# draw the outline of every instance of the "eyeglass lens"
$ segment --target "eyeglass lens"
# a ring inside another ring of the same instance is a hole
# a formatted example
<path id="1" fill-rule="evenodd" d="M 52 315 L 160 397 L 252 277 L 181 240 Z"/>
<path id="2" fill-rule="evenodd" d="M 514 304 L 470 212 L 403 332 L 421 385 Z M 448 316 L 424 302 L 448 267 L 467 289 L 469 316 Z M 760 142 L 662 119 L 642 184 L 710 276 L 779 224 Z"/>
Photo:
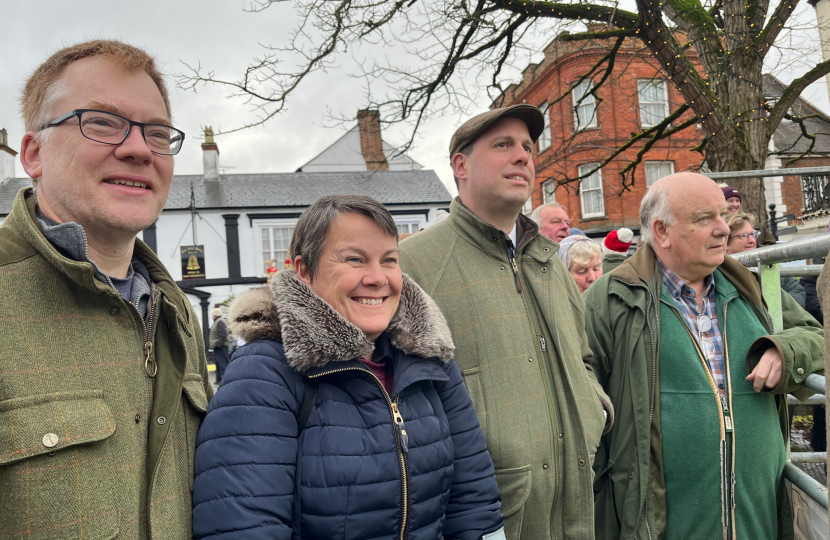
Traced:
<path id="1" fill-rule="evenodd" d="M 704 356 L 708 359 L 713 358 L 715 352 L 715 348 L 714 344 L 711 340 L 700 338 L 700 345 L 702 349 Z"/>
<path id="2" fill-rule="evenodd" d="M 712 322 L 709 316 L 705 315 L 706 314 L 702 314 L 697 317 L 698 330 L 701 332 L 708 332 L 712 327 Z"/>
<path id="3" fill-rule="evenodd" d="M 120 144 L 126 139 L 131 125 L 124 119 L 118 116 L 104 112 L 94 111 L 86 111 L 80 115 L 80 129 L 84 136 L 95 141 L 110 144 Z M 159 124 L 146 124 L 143 129 L 144 138 L 149 148 L 155 153 L 172 155 L 178 152 L 183 140 L 180 133 L 172 127 Z"/>

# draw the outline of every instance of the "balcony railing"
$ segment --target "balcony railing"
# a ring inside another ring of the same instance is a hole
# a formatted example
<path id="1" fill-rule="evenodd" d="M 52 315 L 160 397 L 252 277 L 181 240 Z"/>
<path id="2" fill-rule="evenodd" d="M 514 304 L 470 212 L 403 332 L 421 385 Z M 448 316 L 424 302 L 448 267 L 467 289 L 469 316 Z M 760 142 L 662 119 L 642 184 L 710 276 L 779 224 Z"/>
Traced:
<path id="1" fill-rule="evenodd" d="M 801 177 L 804 206 L 803 213 L 808 214 L 820 210 L 830 209 L 830 175 L 825 174 L 823 175 L 805 175 Z"/>

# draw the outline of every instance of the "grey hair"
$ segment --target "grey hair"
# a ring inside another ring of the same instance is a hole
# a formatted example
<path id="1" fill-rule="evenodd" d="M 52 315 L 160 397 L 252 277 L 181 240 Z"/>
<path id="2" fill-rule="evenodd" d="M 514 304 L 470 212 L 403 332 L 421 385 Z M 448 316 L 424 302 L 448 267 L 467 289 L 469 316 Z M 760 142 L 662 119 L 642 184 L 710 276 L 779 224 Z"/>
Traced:
<path id="1" fill-rule="evenodd" d="M 369 197 L 361 195 L 330 195 L 321 197 L 314 202 L 300 217 L 295 228 L 290 245 L 290 254 L 292 258 L 301 257 L 311 279 L 315 277 L 318 266 L 331 225 L 341 213 L 350 213 L 364 215 L 376 223 L 384 233 L 398 240 L 398 230 L 393 218 L 386 208 L 379 202 Z"/>
<path id="2" fill-rule="evenodd" d="M 40 130 L 41 127 L 51 121 L 52 109 L 57 101 L 66 95 L 69 90 L 69 85 L 64 79 L 60 78 L 53 82 L 46 91 L 44 101 L 36 119 L 36 124 L 31 126 L 32 130 L 36 131 L 35 138 L 42 143 L 46 143 L 52 130 L 48 129 Z"/>
<path id="3" fill-rule="evenodd" d="M 566 256 L 567 262 L 566 266 L 570 271 L 570 268 L 573 263 L 582 264 L 588 264 L 593 260 L 597 259 L 602 260 L 602 252 L 600 246 L 589 239 L 585 239 L 588 241 L 575 241 L 568 251 Z"/>
<path id="4" fill-rule="evenodd" d="M 674 225 L 674 216 L 671 209 L 666 188 L 660 185 L 654 185 L 649 189 L 641 202 L 640 211 L 640 220 L 641 226 L 639 243 L 648 244 L 652 244 L 654 237 L 652 226 L 653 220 L 658 220 L 669 226 Z"/>
<path id="5" fill-rule="evenodd" d="M 529 216 L 537 225 L 541 225 L 541 214 L 543 209 L 550 207 L 555 207 L 561 209 L 567 213 L 567 209 L 562 205 L 558 203 L 554 202 L 550 202 L 539 206 L 533 210 Z"/>

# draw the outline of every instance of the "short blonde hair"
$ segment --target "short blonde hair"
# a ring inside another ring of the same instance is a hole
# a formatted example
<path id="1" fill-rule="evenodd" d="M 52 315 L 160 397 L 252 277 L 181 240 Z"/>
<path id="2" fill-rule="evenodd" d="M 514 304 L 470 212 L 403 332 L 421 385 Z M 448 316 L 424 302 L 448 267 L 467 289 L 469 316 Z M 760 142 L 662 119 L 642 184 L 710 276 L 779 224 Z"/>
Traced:
<path id="1" fill-rule="evenodd" d="M 164 102 L 168 117 L 172 118 L 169 95 L 162 73 L 157 69 L 154 58 L 141 49 L 116 40 L 94 40 L 73 45 L 57 51 L 35 70 L 26 83 L 21 95 L 21 111 L 26 131 L 38 131 L 43 125 L 51 120 L 49 108 L 66 92 L 59 80 L 65 68 L 71 63 L 88 57 L 103 56 L 128 72 L 144 71 L 156 85 Z"/>
<path id="2" fill-rule="evenodd" d="M 600 246 L 587 238 L 585 241 L 575 241 L 568 251 L 567 256 L 567 268 L 570 270 L 572 263 L 587 265 L 596 260 L 602 261 L 602 254 Z"/>
<path id="3" fill-rule="evenodd" d="M 728 215 L 724 218 L 727 225 L 730 229 L 730 236 L 743 227 L 748 222 L 754 229 L 756 221 L 754 214 L 749 213 L 739 212 L 737 213 Z"/>

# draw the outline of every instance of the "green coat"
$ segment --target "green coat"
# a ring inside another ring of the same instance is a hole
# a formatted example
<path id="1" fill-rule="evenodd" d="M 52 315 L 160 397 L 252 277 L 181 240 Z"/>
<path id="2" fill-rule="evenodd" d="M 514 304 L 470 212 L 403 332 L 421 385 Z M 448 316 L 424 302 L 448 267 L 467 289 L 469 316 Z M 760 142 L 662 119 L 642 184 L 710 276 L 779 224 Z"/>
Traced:
<path id="1" fill-rule="evenodd" d="M 661 538 L 666 526 L 665 482 L 660 410 L 659 361 L 656 351 L 660 350 L 659 294 L 662 282 L 653 250 L 646 245 L 619 267 L 593 284 L 584 295 L 587 310 L 586 327 L 591 348 L 594 353 L 593 366 L 599 380 L 613 400 L 616 418 L 614 429 L 604 437 L 594 464 L 595 473 L 597 540 Z M 821 326 L 787 295 L 781 295 L 784 311 L 784 331 L 774 335 L 757 280 L 746 268 L 727 256 L 719 270 L 747 303 L 768 334 L 753 343 L 746 354 L 747 372 L 753 370 L 767 346 L 775 346 L 784 360 L 782 379 L 772 394 L 804 392 L 801 385 L 809 374 L 823 369 L 824 346 Z M 792 521 L 789 504 L 784 493 L 779 493 L 779 537 L 792 538 Z M 789 432 L 786 400 L 782 394 L 777 401 L 781 436 L 786 440 Z"/>
<path id="2" fill-rule="evenodd" d="M 193 485 L 193 456 L 197 432 L 212 390 L 208 382 L 203 341 L 194 310 L 151 250 L 138 240 L 134 252 L 151 274 L 154 291 L 148 332 L 138 310 L 111 288 L 94 278 L 92 264 L 66 259 L 45 239 L 35 218 L 34 201 L 29 190 L 21 190 L 5 223 L 0 229 L 0 402 L 0 540 L 103 539 L 169 540 L 191 538 L 191 493 Z"/>
<path id="3" fill-rule="evenodd" d="M 493 459 L 501 494 L 506 533 L 510 540 L 536 540 L 563 539 L 594 540 L 591 465 L 605 422 L 601 400 L 609 402 L 590 369 L 590 355 L 584 330 L 584 305 L 573 280 L 556 255 L 558 245 L 539 233 L 535 223 L 519 215 L 515 276 L 508 256 L 505 234 L 480 220 L 456 200 L 452 203 L 450 218 L 401 242 L 401 267 L 436 301 L 448 321 L 456 348 L 455 358 L 463 374 Z"/>

